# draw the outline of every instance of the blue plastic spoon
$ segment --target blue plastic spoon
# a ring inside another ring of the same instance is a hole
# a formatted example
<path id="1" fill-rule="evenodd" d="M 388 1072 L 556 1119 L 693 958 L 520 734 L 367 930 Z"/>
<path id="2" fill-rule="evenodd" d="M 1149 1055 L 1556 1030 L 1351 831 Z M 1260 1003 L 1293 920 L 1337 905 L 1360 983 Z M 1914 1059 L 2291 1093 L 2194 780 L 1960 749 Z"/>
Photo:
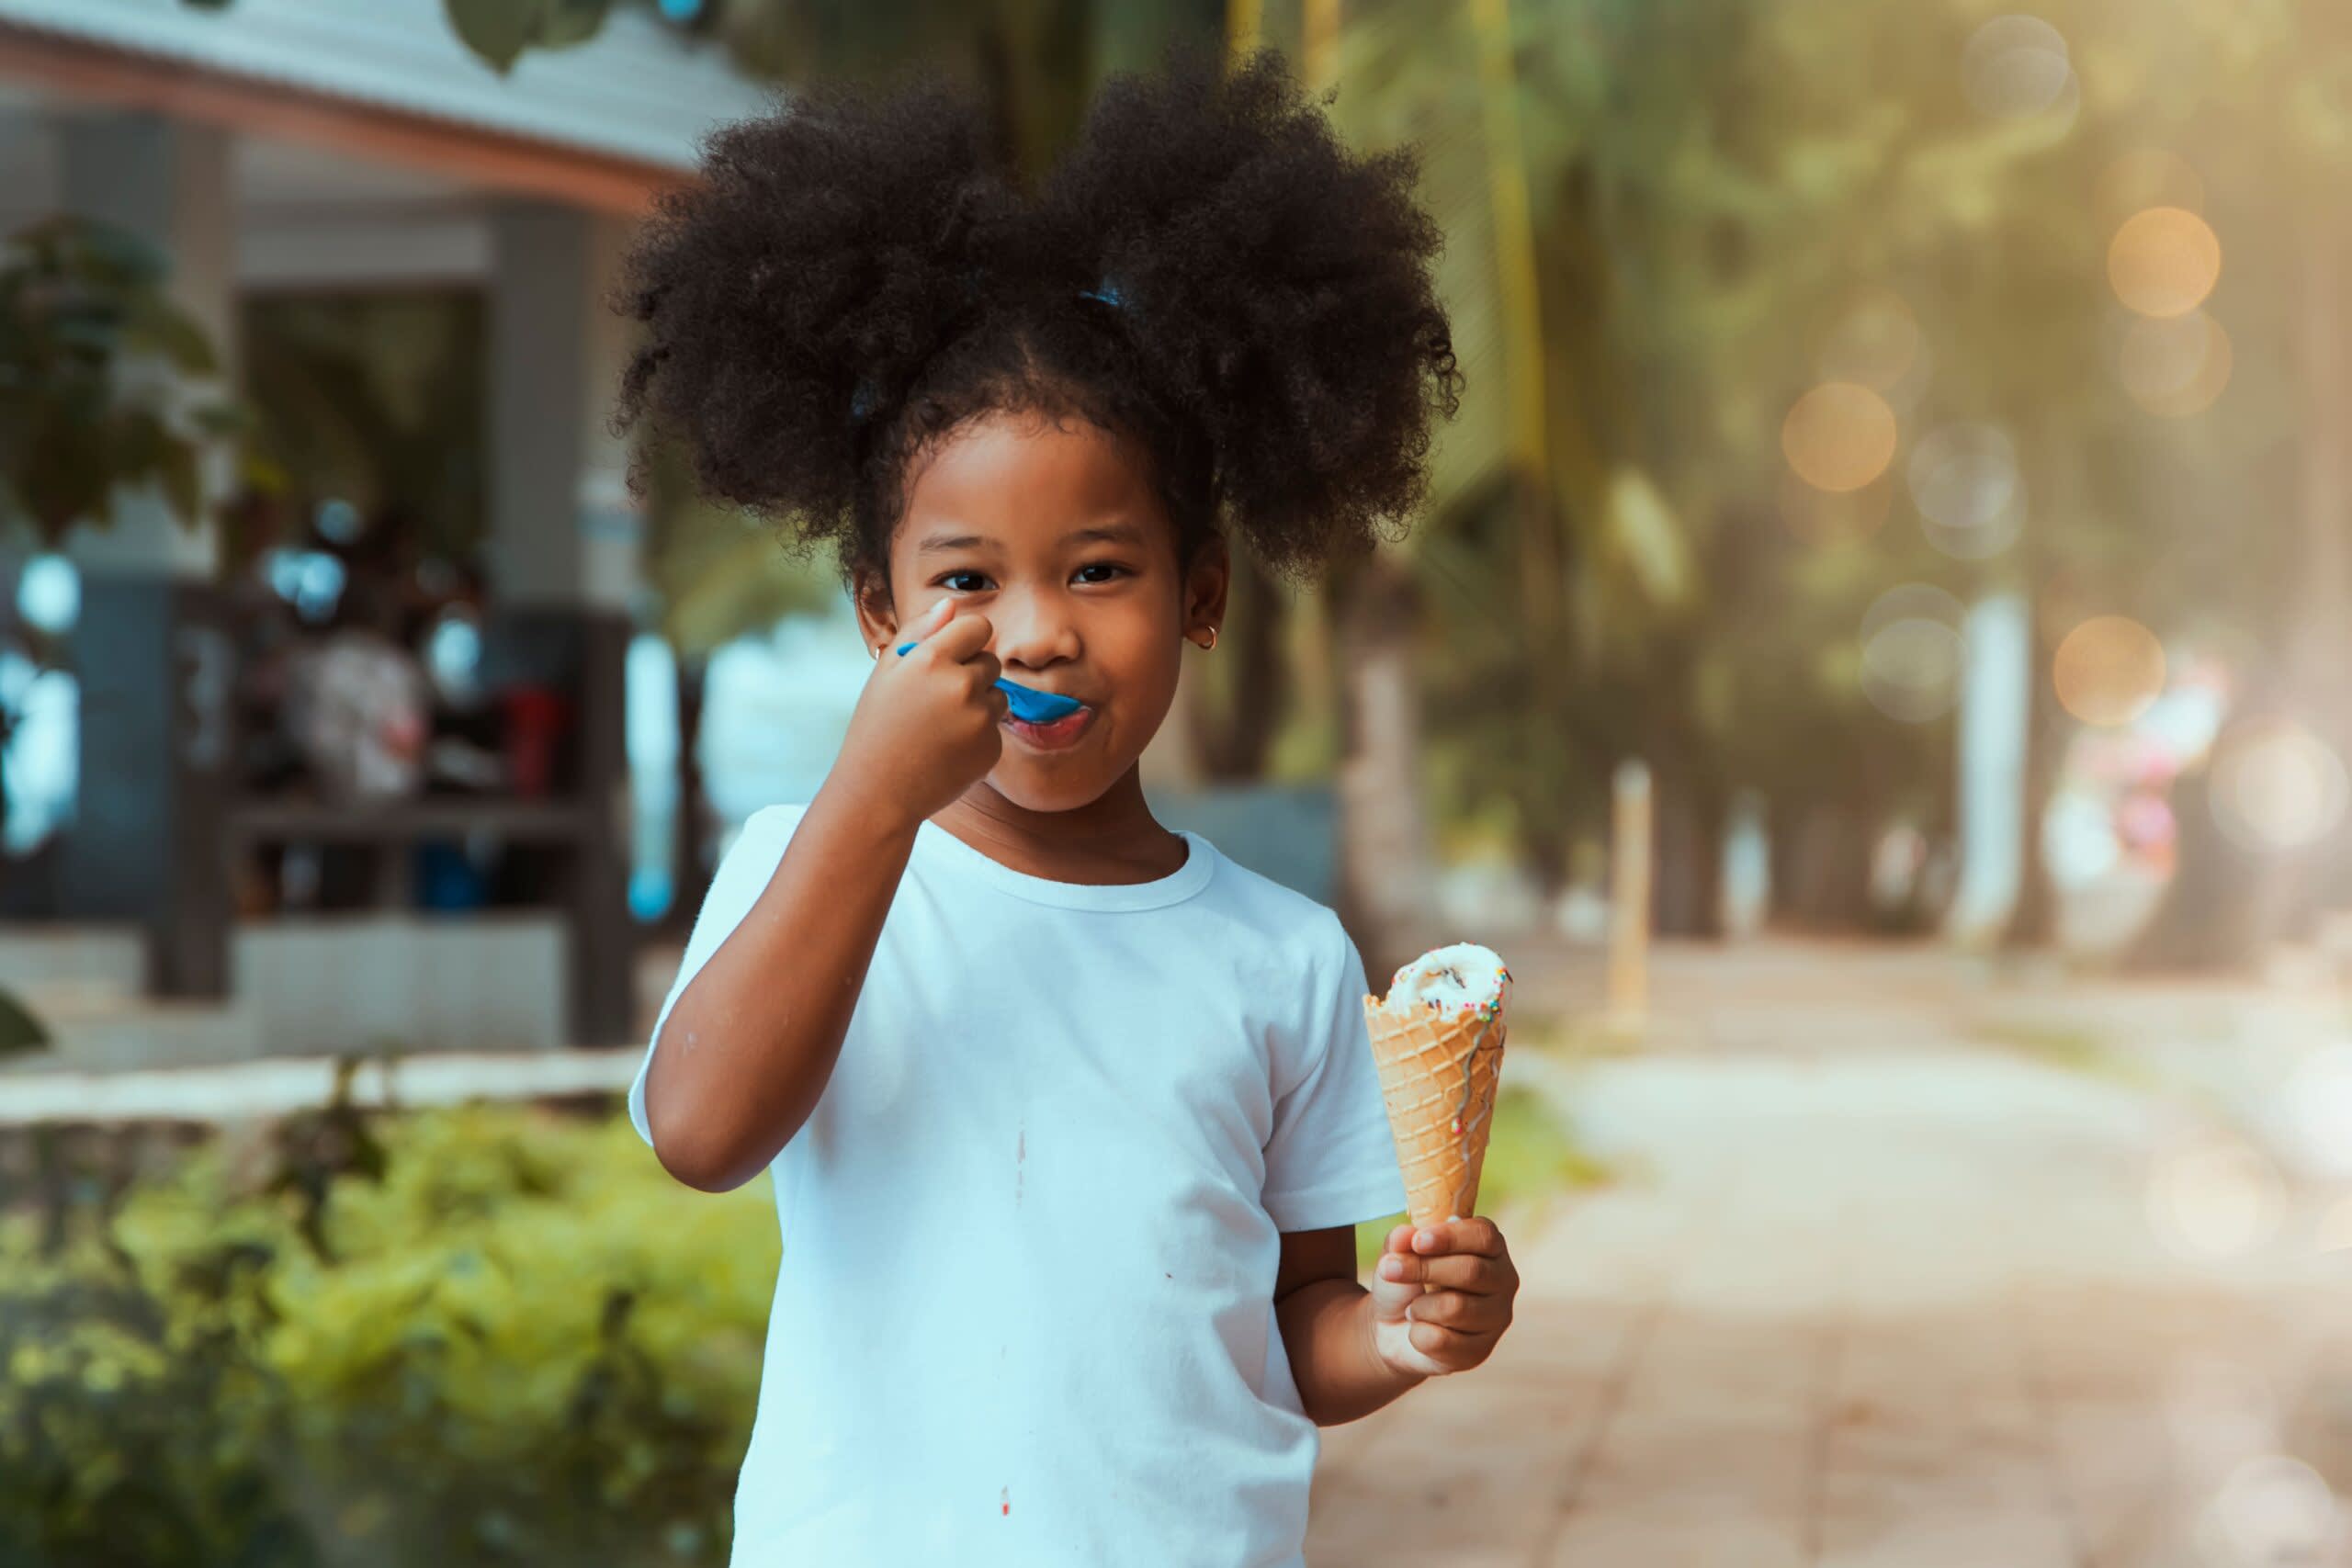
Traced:
<path id="1" fill-rule="evenodd" d="M 1011 716 L 1023 722 L 1037 725 L 1049 724 L 1076 713 L 1084 705 L 1076 699 L 1059 694 L 1036 691 L 1001 677 L 992 683 L 1007 694 Z M 896 652 L 902 657 L 917 644 L 911 640 L 898 646 Z"/>

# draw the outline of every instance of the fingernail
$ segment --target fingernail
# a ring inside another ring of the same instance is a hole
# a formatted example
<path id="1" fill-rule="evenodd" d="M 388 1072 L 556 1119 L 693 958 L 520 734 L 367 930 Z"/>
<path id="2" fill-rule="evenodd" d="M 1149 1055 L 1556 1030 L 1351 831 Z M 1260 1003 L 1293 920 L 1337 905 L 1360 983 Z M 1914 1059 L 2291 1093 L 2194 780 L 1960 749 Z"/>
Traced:
<path id="1" fill-rule="evenodd" d="M 1393 1255 L 1382 1261 L 1381 1271 L 1383 1277 L 1391 1280 L 1398 1280 L 1402 1278 L 1404 1269 L 1402 1259 Z"/>
<path id="2" fill-rule="evenodd" d="M 1414 1245 L 1418 1247 L 1426 1247 L 1435 1245 L 1437 1235 L 1433 1230 L 1424 1228 L 1418 1231 L 1414 1237 Z"/>

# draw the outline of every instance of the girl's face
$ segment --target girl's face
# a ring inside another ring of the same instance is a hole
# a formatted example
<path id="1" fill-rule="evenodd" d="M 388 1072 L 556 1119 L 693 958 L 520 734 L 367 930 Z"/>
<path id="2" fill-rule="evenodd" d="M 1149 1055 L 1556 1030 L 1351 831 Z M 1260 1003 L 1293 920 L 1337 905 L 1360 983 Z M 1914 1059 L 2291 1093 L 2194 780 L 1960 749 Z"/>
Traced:
<path id="1" fill-rule="evenodd" d="M 894 629 L 944 596 L 956 602 L 955 615 L 982 614 L 993 627 L 989 647 L 1009 681 L 1076 698 L 1088 707 L 1072 739 L 1035 735 L 1007 720 L 1001 756 L 987 781 L 1005 800 L 1032 812 L 1064 812 L 1093 803 L 1132 769 L 1174 700 L 1183 641 L 1222 619 L 1227 565 L 1222 543 L 1212 543 L 1185 571 L 1176 557 L 1176 531 L 1131 446 L 1080 419 L 1059 423 L 1033 414 L 995 414 L 961 426 L 916 471 L 890 548 L 889 603 L 859 607 L 868 644 L 893 647 Z"/>

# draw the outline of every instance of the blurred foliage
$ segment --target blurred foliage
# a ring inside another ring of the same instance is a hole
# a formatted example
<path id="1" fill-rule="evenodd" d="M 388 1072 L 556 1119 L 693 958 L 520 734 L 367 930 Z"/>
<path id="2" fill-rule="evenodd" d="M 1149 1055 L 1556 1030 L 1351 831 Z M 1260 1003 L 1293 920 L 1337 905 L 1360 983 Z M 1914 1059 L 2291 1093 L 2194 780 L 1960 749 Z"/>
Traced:
<path id="1" fill-rule="evenodd" d="M 138 235 L 96 220 L 60 216 L 17 231 L 0 243 L 0 525 L 21 521 L 46 547 L 55 547 L 75 523 L 108 524 L 118 491 L 152 485 L 181 522 L 193 525 L 210 512 L 203 463 L 211 446 L 243 432 L 246 416 L 232 400 L 198 389 L 218 375 L 217 356 L 200 324 L 170 298 L 166 259 Z"/>
<path id="2" fill-rule="evenodd" d="M 647 572 L 660 613 L 660 632 L 685 660 L 702 659 L 735 637 L 763 633 L 786 614 L 827 614 L 844 595 L 830 559 L 793 547 L 784 532 L 739 509 L 703 498 L 693 484 L 689 458 L 673 444 L 654 450 L 648 464 Z"/>
<path id="3" fill-rule="evenodd" d="M 469 1108 L 368 1120 L 322 1113 L 265 1139 L 212 1144 L 168 1179 L 136 1188 L 109 1223 L 80 1229 L 50 1257 L 23 1214 L 0 1222 L 0 1562 L 35 1565 L 164 1562 L 286 1568 L 605 1562 L 711 1565 L 725 1562 L 732 1485 L 752 1416 L 779 1237 L 763 1184 L 720 1198 L 684 1199 L 620 1117 L 582 1122 L 531 1109 Z"/>
<path id="4" fill-rule="evenodd" d="M 1623 758 L 1645 758 L 1657 779 L 1660 914 L 1668 930 L 1709 930 L 1723 823 L 1736 791 L 1760 796 L 1775 845 L 1820 868 L 1787 915 L 1851 920 L 1876 833 L 1904 818 L 1942 841 L 1952 835 L 1953 731 L 1947 711 L 1899 717 L 1864 690 L 1861 620 L 1897 584 L 2026 597 L 2037 646 L 2026 808 L 2033 822 L 2073 727 L 2041 678 L 2058 637 L 2090 614 L 2124 614 L 2214 651 L 2352 755 L 2352 707 L 2333 694 L 2352 595 L 2345 496 L 2352 491 L 2352 349 L 2335 287 L 2352 252 L 2337 197 L 2352 147 L 2352 10 L 2322 1 L 2056 0 L 2007 20 L 1985 0 L 1768 0 L 1731 7 L 1610 0 L 684 0 L 658 10 L 779 82 L 881 75 L 918 61 L 978 86 L 1007 164 L 1035 173 L 1069 139 L 1107 72 L 1148 65 L 1177 37 L 1283 49 L 1358 146 L 1419 150 L 1425 201 L 1448 235 L 1439 275 L 1468 383 L 1460 417 L 1437 435 L 1429 513 L 1395 557 L 1419 610 L 1375 631 L 1412 641 L 1425 713 L 1419 773 L 1385 758 L 1380 793 L 1430 791 L 1430 819 L 1508 834 L 1547 890 L 1605 833 L 1610 773 Z M 2225 397 L 2198 412 L 2141 406 L 2118 374 L 2133 321 L 2109 287 L 2107 252 L 2122 215 L 2180 194 L 2143 190 L 2118 209 L 2116 170 L 2150 153 L 2185 163 L 2228 261 L 2207 309 L 2235 347 Z M 1330 765 L 1348 729 L 1349 619 L 1314 595 L 1264 604 L 1242 590 L 1227 666 L 1259 670 L 1240 643 L 1324 640 L 1295 686 L 1217 672 L 1197 685 L 1219 765 L 1289 777 Z M 701 648 L 756 626 L 796 596 L 747 530 L 688 518 L 666 532 L 661 589 L 682 637 Z M 1954 551 L 1918 513 L 1907 465 L 1937 433 L 1973 425 L 2005 432 L 2014 452 L 2022 528 L 2003 548 Z M 1810 389 L 1861 376 L 1899 427 L 1881 477 L 1839 501 L 1792 481 L 1782 424 Z M 609 0 L 447 0 L 459 32 L 494 63 L 593 34 Z M 2025 53 L 2060 91 L 2011 103 L 1970 83 L 1992 30 L 2041 29 Z M 1911 339 L 1878 376 L 1855 369 L 1853 332 L 1876 311 Z"/>
<path id="5" fill-rule="evenodd" d="M 393 1115 L 357 1112 L 341 1099 L 323 1110 L 223 1136 L 47 1244 L 36 1215 L 0 1216 L 0 1562 L 37 1568 L 113 1562 L 191 1562 L 249 1568 L 448 1568 L 584 1561 L 679 1565 L 725 1562 L 734 1480 L 754 1407 L 779 1237 L 764 1183 L 718 1198 L 684 1198 L 620 1117 L 582 1120 L 542 1110 L 481 1106 Z M 1482 1213 L 1607 1179 L 1533 1092 L 1504 1089 L 1482 1181 Z M 1358 1230 L 1367 1259 L 1393 1221 Z"/>
<path id="6" fill-rule="evenodd" d="M 257 412 L 256 446 L 290 477 L 282 510 L 305 520 L 330 498 L 350 502 L 375 531 L 399 536 L 401 547 L 447 559 L 473 559 L 485 533 L 487 501 L 483 433 L 487 427 L 487 303 L 476 289 L 267 295 L 245 300 L 241 317 L 242 374 Z"/>

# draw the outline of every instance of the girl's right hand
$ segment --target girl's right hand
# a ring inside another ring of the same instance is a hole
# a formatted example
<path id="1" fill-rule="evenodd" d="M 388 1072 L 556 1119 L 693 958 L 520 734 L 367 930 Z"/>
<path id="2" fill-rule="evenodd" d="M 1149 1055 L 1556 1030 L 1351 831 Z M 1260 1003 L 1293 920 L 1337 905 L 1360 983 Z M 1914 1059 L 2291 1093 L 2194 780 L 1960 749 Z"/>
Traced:
<path id="1" fill-rule="evenodd" d="M 995 766 L 1003 747 L 999 723 L 1008 713 L 1008 698 L 995 684 L 1001 664 L 987 649 L 994 632 L 981 614 L 955 617 L 953 598 L 941 598 L 894 633 L 883 649 L 856 705 L 832 774 L 845 777 L 866 803 L 916 826 L 955 800 Z M 895 650 L 911 638 L 917 642 L 902 658 Z"/>

